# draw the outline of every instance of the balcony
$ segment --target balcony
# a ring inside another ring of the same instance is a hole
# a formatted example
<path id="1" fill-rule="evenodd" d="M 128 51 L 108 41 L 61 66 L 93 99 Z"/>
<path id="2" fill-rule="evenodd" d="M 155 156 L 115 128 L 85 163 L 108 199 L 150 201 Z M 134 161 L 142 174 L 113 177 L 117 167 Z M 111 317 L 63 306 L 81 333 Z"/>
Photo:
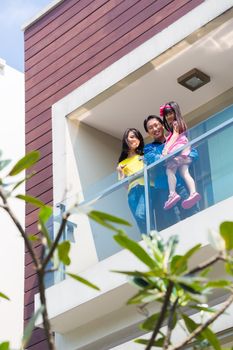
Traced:
<path id="1" fill-rule="evenodd" d="M 233 107 L 232 105 L 203 122 L 190 129 L 188 135 L 190 148 L 196 150 L 198 157 L 190 164 L 190 170 L 197 186 L 197 190 L 201 195 L 201 200 L 192 208 L 188 210 L 182 209 L 179 204 L 171 210 L 166 211 L 162 208 L 155 208 L 152 202 L 154 181 L 160 182 L 158 176 L 178 154 L 180 150 L 169 156 L 156 160 L 153 164 L 145 165 L 142 171 L 131 177 L 118 182 L 116 172 L 83 191 L 82 195 L 83 199 L 79 205 L 79 212 L 71 215 L 69 224 L 62 238 L 70 239 L 72 243 L 71 256 L 72 264 L 68 267 L 68 271 L 79 274 L 101 287 L 101 293 L 93 291 L 69 278 L 65 279 L 62 271 L 54 276 L 47 291 L 49 314 L 54 331 L 63 334 L 75 332 L 84 334 L 86 326 L 95 329 L 100 319 L 106 329 L 104 333 L 106 338 L 114 331 L 113 339 L 117 340 L 120 334 L 125 338 L 128 326 L 131 330 L 131 338 L 140 335 L 137 326 L 143 316 L 136 314 L 134 309 L 125 306 L 126 299 L 131 296 L 134 291 L 124 277 L 111 273 L 110 270 L 123 270 L 127 264 L 128 269 L 143 269 L 139 262 L 115 243 L 110 230 L 88 219 L 84 212 L 89 208 L 93 210 L 103 211 L 122 218 L 132 223 L 131 227 L 126 229 L 128 235 L 133 239 L 139 241 L 141 237 L 140 229 L 128 205 L 128 186 L 138 179 L 143 179 L 144 183 L 145 212 L 143 229 L 145 233 L 149 233 L 151 229 L 157 229 L 161 235 L 167 238 L 173 234 L 178 234 L 180 239 L 180 254 L 197 243 L 202 243 L 201 255 L 195 258 L 199 262 L 214 253 L 208 243 L 207 234 L 209 228 L 217 228 L 219 223 L 224 220 L 232 220 L 233 192 L 233 165 L 231 151 L 233 147 L 233 120 L 232 115 Z M 69 209 L 78 197 L 71 197 L 56 206 L 57 213 L 54 226 L 54 232 L 62 210 Z M 212 303 L 215 303 L 224 296 L 214 294 Z M 93 342 L 97 341 L 98 336 L 94 331 L 93 336 Z M 124 320 L 123 324 L 116 323 L 120 316 Z M 215 272 L 220 275 L 222 271 L 220 266 Z M 36 296 L 36 308 L 38 304 L 38 296 Z M 65 339 L 58 337 L 62 343 Z M 86 341 L 84 336 L 83 347 Z"/>
<path id="2" fill-rule="evenodd" d="M 148 233 L 152 230 L 162 231 L 161 234 L 166 234 L 165 230 L 177 223 L 194 215 L 193 220 L 198 220 L 201 216 L 205 217 L 207 209 L 231 198 L 233 194 L 232 182 L 233 178 L 233 166 L 231 152 L 233 142 L 231 137 L 233 130 L 233 121 L 231 117 L 233 110 L 232 105 L 203 122 L 190 129 L 188 133 L 189 144 L 194 155 L 190 168 L 190 172 L 195 180 L 197 190 L 201 195 L 201 200 L 190 209 L 183 209 L 180 202 L 171 210 L 164 211 L 160 202 L 160 208 L 155 201 L 163 189 L 164 203 L 167 198 L 167 184 L 165 170 L 167 166 L 181 151 L 176 151 L 173 155 L 158 159 L 151 164 L 145 165 L 142 171 L 131 177 L 118 181 L 116 171 L 107 177 L 83 190 L 82 195 L 84 199 L 79 204 L 79 214 L 72 215 L 64 237 L 73 241 L 75 255 L 77 254 L 78 242 L 83 232 L 90 237 L 93 242 L 93 248 L 96 253 L 95 263 L 103 260 L 120 251 L 119 247 L 112 238 L 113 233 L 94 222 L 88 220 L 86 216 L 81 214 L 89 209 L 106 212 L 124 219 L 131 223 L 133 227 L 127 228 L 127 234 L 133 239 L 139 241 L 142 233 Z M 128 189 L 138 180 L 144 183 L 143 190 L 143 195 L 145 199 L 145 208 L 140 228 L 137 223 L 134 215 L 128 204 Z M 56 206 L 57 216 L 70 207 L 77 199 L 77 195 L 67 199 Z M 185 188 L 184 182 L 178 175 L 178 189 Z M 79 271 L 84 270 L 80 266 Z M 81 265 L 77 262 L 76 266 Z"/>

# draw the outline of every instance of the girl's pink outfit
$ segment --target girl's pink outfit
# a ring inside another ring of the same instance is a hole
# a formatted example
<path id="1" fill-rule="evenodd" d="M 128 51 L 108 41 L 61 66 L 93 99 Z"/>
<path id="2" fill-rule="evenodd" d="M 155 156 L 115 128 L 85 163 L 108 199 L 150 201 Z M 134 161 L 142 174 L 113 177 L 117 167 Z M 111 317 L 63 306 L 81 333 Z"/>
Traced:
<path id="1" fill-rule="evenodd" d="M 180 134 L 175 142 L 168 148 L 168 152 L 169 154 L 177 150 L 181 147 L 188 143 L 188 139 L 187 138 L 184 134 Z M 187 149 L 183 149 L 181 153 L 181 155 L 186 156 L 188 156 L 190 152 L 190 148 L 188 147 Z M 166 140 L 166 143 L 168 143 L 173 134 L 170 132 Z M 166 147 L 166 144 L 165 145 Z"/>
<path id="2" fill-rule="evenodd" d="M 188 164 L 190 161 L 188 155 L 189 157 L 190 151 L 190 147 L 187 147 L 181 151 L 181 153 L 176 156 L 175 156 L 174 160 L 171 160 L 167 162 L 167 167 L 171 169 L 184 164 Z M 175 142 L 167 149 L 168 153 L 169 154 L 177 150 L 188 143 L 188 139 L 187 138 L 184 134 L 180 134 Z M 189 196 L 186 200 L 183 200 L 182 204 L 181 204 L 184 209 L 188 209 L 190 208 L 198 202 L 201 198 L 200 194 L 196 192 L 195 192 Z M 166 210 L 170 209 L 182 198 L 175 192 L 171 194 L 170 194 L 168 199 L 165 203 L 164 208 Z M 166 146 L 173 134 L 170 132 L 166 140 L 166 141 L 165 148 Z"/>

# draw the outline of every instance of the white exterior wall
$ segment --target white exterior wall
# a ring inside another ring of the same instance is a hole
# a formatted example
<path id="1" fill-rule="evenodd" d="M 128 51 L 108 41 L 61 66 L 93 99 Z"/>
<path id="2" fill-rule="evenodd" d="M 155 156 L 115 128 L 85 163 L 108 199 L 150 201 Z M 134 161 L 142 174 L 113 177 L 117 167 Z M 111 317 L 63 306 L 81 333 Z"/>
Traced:
<path id="1" fill-rule="evenodd" d="M 14 225 L 4 212 L 1 209 L 0 214 L 1 229 L 0 260 L 1 271 L 0 276 L 0 290 L 10 298 L 10 302 L 0 298 L 0 343 L 7 340 L 11 342 L 11 348 L 19 347 L 19 342 L 23 333 L 23 308 L 24 286 L 24 246 L 23 241 Z M 0 148 L 3 152 L 3 159 L 12 159 L 12 164 L 21 158 L 24 154 L 24 74 L 4 64 L 3 60 L 0 61 L 3 63 L 0 67 L 0 118 L 1 122 L 0 133 Z M 12 208 L 24 227 L 24 203 L 16 200 L 12 204 Z M 24 187 L 20 187 L 20 193 L 24 193 Z"/>

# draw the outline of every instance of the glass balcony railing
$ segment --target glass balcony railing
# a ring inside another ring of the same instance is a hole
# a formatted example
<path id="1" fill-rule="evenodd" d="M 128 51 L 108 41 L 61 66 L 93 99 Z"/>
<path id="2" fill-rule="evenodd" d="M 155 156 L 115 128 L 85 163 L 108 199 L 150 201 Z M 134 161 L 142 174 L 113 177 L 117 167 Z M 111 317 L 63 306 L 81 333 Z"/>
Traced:
<path id="1" fill-rule="evenodd" d="M 152 230 L 160 231 L 217 203 L 233 196 L 233 159 L 232 155 L 233 143 L 233 118 L 229 119 L 232 108 L 223 111 L 221 117 L 217 114 L 215 120 L 210 119 L 189 130 L 190 163 L 188 168 L 196 186 L 196 190 L 200 195 L 201 199 L 191 206 L 185 202 L 189 194 L 186 184 L 180 173 L 180 169 L 186 162 L 188 158 L 181 157 L 182 149 L 186 149 L 187 145 L 168 156 L 159 158 L 151 161 L 148 155 L 144 159 L 144 169 L 136 174 L 121 181 L 117 180 L 116 172 L 99 183 L 90 192 L 84 192 L 84 201 L 79 204 L 80 209 L 88 207 L 120 217 L 130 222 L 133 226 L 126 229 L 128 236 L 137 241 L 141 239 L 141 233 L 148 233 Z M 116 253 L 121 249 L 112 238 L 113 233 L 108 229 L 85 217 L 81 224 L 82 229 L 92 237 L 99 262 Z M 173 207 L 164 209 L 164 205 L 168 197 L 167 168 L 173 169 L 177 167 L 176 177 L 177 181 L 176 191 L 181 197 Z M 64 237 L 72 240 L 74 247 L 80 245 L 76 240 L 75 231 L 77 226 L 77 236 L 80 224 L 78 216 L 72 223 L 72 217 Z M 60 211 L 68 206 L 68 201 L 58 205 Z M 63 279 L 64 275 L 56 276 L 57 281 Z"/>

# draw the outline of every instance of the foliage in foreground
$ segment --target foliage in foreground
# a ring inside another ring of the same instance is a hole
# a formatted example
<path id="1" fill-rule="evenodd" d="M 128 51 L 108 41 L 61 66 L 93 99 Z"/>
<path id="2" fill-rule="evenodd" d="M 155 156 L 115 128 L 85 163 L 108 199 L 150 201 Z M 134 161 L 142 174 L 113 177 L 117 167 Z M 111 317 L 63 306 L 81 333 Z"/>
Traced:
<path id="1" fill-rule="evenodd" d="M 190 342 L 194 342 L 194 349 L 202 349 L 210 346 L 216 350 L 222 349 L 219 341 L 210 326 L 226 309 L 233 301 L 233 285 L 232 281 L 233 269 L 233 222 L 224 222 L 220 225 L 219 234 L 211 233 L 210 239 L 213 246 L 216 251 L 215 255 L 192 268 L 190 262 L 196 262 L 201 257 L 195 259 L 195 255 L 202 249 L 201 244 L 196 245 L 182 255 L 177 253 L 178 236 L 171 236 L 166 242 L 155 232 L 150 236 L 143 236 L 145 249 L 138 243 L 133 241 L 122 232 L 118 232 L 114 238 L 122 247 L 128 250 L 142 262 L 146 269 L 142 271 L 114 271 L 127 275 L 130 283 L 134 285 L 139 291 L 128 300 L 128 304 L 138 304 L 141 310 L 148 310 L 151 304 L 157 303 L 157 312 L 149 315 L 140 327 L 144 332 L 151 332 L 151 339 L 137 339 L 137 343 L 145 345 L 146 350 L 156 347 L 174 350 L 181 349 Z M 225 302 L 218 311 L 208 305 L 208 301 L 216 289 L 220 289 L 226 293 L 227 297 Z M 210 275 L 212 269 L 217 262 L 222 262 L 226 278 L 214 279 Z M 187 335 L 185 339 L 176 345 L 171 335 L 180 325 Z M 190 315 L 199 312 L 201 316 L 198 321 L 194 321 Z"/>

